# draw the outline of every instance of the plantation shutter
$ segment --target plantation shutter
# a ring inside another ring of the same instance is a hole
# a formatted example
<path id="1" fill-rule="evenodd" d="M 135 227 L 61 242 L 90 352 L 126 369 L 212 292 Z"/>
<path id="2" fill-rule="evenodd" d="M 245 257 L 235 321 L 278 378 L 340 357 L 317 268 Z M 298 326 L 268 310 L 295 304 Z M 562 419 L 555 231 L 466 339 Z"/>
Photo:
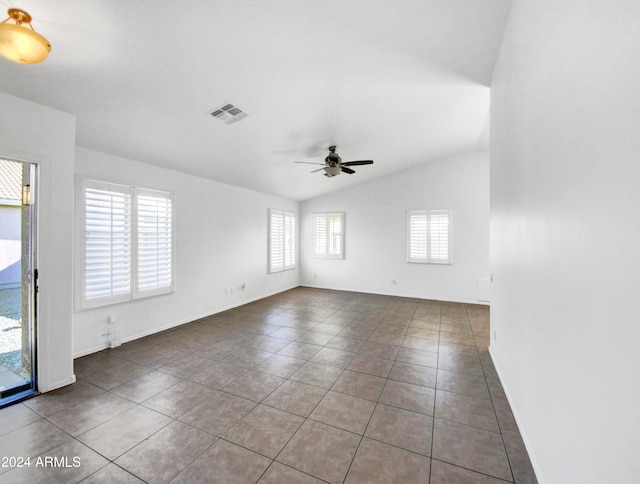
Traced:
<path id="1" fill-rule="evenodd" d="M 447 264 L 451 263 L 450 252 L 451 212 L 448 210 L 416 210 L 408 212 L 407 220 L 408 230 L 408 262 L 414 262 Z"/>
<path id="2" fill-rule="evenodd" d="M 314 216 L 314 256 L 332 258 L 344 258 L 344 213 L 316 213 Z"/>
<path id="3" fill-rule="evenodd" d="M 450 215 L 448 211 L 431 211 L 429 223 L 429 258 L 430 262 L 439 263 L 447 263 L 450 261 L 449 256 L 449 235 Z"/>
<path id="4" fill-rule="evenodd" d="M 275 272 L 283 270 L 284 266 L 284 242 L 283 238 L 284 234 L 284 219 L 283 212 L 278 210 L 270 210 L 270 261 L 269 272 Z"/>
<path id="5" fill-rule="evenodd" d="M 284 269 L 287 269 L 295 267 L 295 214 L 288 212 L 284 212 Z"/>
<path id="6" fill-rule="evenodd" d="M 173 286 L 173 267 L 172 263 L 173 249 L 173 204 L 172 195 L 169 193 L 138 189 L 136 198 L 137 206 L 137 289 L 138 293 L 144 293 L 144 295 L 159 294 L 172 291 Z"/>
<path id="7" fill-rule="evenodd" d="M 314 215 L 314 255 L 325 255 L 327 252 L 327 220 L 326 215 Z"/>
<path id="8" fill-rule="evenodd" d="M 328 254 L 332 256 L 340 256 L 342 253 L 342 217 L 339 215 L 328 215 L 328 235 L 329 243 Z"/>
<path id="9" fill-rule="evenodd" d="M 83 184 L 84 205 L 83 278 L 83 307 L 93 307 L 97 305 L 129 299 L 132 291 L 131 282 L 131 188 L 122 186 L 85 180 Z"/>
<path id="10" fill-rule="evenodd" d="M 408 259 L 412 262 L 427 262 L 427 210 L 418 210 L 416 211 L 410 211 L 408 215 L 408 226 L 409 255 Z"/>
<path id="11" fill-rule="evenodd" d="M 279 210 L 269 209 L 269 272 L 278 272 L 295 267 L 295 214 Z"/>

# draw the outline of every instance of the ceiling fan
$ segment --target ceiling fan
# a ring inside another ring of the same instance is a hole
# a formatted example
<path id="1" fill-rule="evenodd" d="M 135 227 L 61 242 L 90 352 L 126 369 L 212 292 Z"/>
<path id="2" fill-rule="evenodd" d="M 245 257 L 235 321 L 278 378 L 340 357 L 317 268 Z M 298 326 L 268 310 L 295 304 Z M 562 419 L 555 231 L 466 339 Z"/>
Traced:
<path id="1" fill-rule="evenodd" d="M 329 154 L 325 159 L 325 163 L 323 163 L 296 161 L 293 163 L 299 163 L 321 165 L 324 167 L 312 171 L 311 173 L 319 172 L 323 170 L 325 171 L 324 175 L 328 177 L 333 177 L 340 174 L 342 171 L 350 175 L 356 172 L 348 166 L 367 165 L 373 164 L 373 160 L 367 160 L 343 162 L 341 157 L 336 152 L 336 146 L 329 146 Z"/>

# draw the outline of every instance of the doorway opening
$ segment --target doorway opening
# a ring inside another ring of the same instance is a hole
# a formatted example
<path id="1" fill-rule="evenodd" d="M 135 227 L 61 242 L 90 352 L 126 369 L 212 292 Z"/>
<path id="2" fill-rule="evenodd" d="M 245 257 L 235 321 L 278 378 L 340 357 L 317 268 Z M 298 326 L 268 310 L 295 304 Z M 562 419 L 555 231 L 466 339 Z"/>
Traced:
<path id="1" fill-rule="evenodd" d="M 37 271 L 35 267 L 35 222 L 36 164 L 0 158 L 0 407 L 34 393 L 37 389 L 35 352 L 36 346 L 36 311 Z"/>

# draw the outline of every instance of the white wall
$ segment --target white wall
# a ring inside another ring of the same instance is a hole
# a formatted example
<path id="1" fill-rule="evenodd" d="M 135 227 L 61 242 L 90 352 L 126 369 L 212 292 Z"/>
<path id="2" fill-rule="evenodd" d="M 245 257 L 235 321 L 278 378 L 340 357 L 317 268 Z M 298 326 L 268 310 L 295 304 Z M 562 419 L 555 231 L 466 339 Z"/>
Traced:
<path id="1" fill-rule="evenodd" d="M 0 200 L 0 289 L 17 288 L 21 286 L 21 272 L 20 268 L 21 254 L 21 210 L 20 205 L 3 205 Z"/>
<path id="2" fill-rule="evenodd" d="M 103 334 L 108 316 L 115 317 L 121 337 L 126 341 L 217 312 L 297 286 L 299 278 L 298 269 L 267 275 L 267 226 L 268 208 L 284 209 L 298 212 L 298 203 L 280 198 L 153 166 L 77 147 L 76 154 L 76 176 L 173 192 L 175 196 L 176 254 L 175 290 L 173 294 L 76 312 L 74 316 L 74 352 L 76 356 L 90 353 L 104 348 L 107 343 Z M 225 288 L 235 288 L 234 295 L 225 295 Z M 238 286 L 246 282 L 246 291 L 239 291 Z"/>
<path id="3" fill-rule="evenodd" d="M 302 260 L 301 281 L 303 285 L 460 302 L 477 302 L 477 280 L 489 278 L 489 161 L 487 152 L 478 151 L 438 161 L 304 202 L 301 206 L 302 218 L 300 241 Z M 406 212 L 413 209 L 452 209 L 452 265 L 410 264 L 406 262 L 407 243 Z M 345 213 L 345 260 L 338 260 L 314 258 L 312 252 L 313 225 L 312 213 L 333 211 Z M 390 280 L 396 280 L 398 285 L 391 285 Z M 358 176 L 343 174 L 339 176 Z"/>
<path id="4" fill-rule="evenodd" d="M 38 301 L 38 382 L 40 391 L 47 391 L 74 382 L 72 357 L 72 258 L 73 180 L 75 132 L 75 116 L 61 112 L 5 94 L 0 92 L 0 157 L 39 163 L 38 218 L 38 266 L 40 275 Z"/>
<path id="5" fill-rule="evenodd" d="M 640 3 L 636 0 L 598 0 L 536 1 L 515 0 L 494 74 L 492 86 L 491 229 L 491 262 L 494 279 L 492 298 L 492 329 L 498 334 L 490 349 L 518 420 L 541 483 L 636 483 L 640 475 L 640 410 L 639 348 L 640 336 L 640 92 Z"/>

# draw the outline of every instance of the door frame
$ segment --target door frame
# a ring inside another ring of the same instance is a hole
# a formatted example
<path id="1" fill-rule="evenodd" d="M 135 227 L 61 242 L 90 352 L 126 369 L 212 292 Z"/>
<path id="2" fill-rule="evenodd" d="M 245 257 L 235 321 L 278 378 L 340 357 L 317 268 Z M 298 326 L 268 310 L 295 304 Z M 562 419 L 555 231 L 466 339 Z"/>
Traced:
<path id="1" fill-rule="evenodd" d="M 38 261 L 37 257 L 38 237 L 38 217 L 39 185 L 39 163 L 0 155 L 1 159 L 29 166 L 29 197 L 28 204 L 29 226 L 27 232 L 27 238 L 25 242 L 22 221 L 21 224 L 21 264 L 23 268 L 21 272 L 21 316 L 24 325 L 25 319 L 24 309 L 25 311 L 24 289 L 25 285 L 24 274 L 28 274 L 28 313 L 29 335 L 28 342 L 30 357 L 30 381 L 26 383 L 1 392 L 0 397 L 0 408 L 32 396 L 38 393 L 38 360 L 37 356 L 38 312 Z M 25 214 L 25 191 L 21 189 L 22 196 L 21 215 Z M 26 251 L 28 255 L 28 270 L 24 271 L 24 257 Z M 25 186 L 23 175 L 20 185 Z M 23 249 L 26 241 L 27 249 Z"/>

